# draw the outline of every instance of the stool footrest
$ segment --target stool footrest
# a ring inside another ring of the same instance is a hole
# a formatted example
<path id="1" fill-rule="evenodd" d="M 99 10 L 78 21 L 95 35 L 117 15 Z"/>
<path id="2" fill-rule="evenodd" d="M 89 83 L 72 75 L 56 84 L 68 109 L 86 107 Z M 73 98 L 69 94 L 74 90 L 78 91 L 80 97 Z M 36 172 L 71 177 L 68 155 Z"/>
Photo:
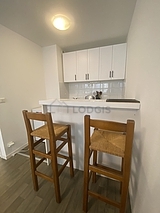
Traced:
<path id="1" fill-rule="evenodd" d="M 89 195 L 99 199 L 100 200 L 107 203 L 111 205 L 113 205 L 118 208 L 120 208 L 120 203 L 110 199 L 107 197 L 105 197 L 99 194 L 92 191 L 88 191 L 88 193 Z"/>
<path id="2" fill-rule="evenodd" d="M 37 155 L 41 157 L 47 158 L 51 160 L 51 155 L 50 154 L 46 154 L 42 152 L 37 150 L 33 150 L 33 154 Z M 49 151 L 49 153 L 50 153 L 50 152 Z"/>
<path id="3" fill-rule="evenodd" d="M 123 177 L 122 172 L 111 168 L 108 168 L 108 167 L 97 164 L 96 166 L 94 165 L 89 165 L 89 170 L 93 171 L 94 172 L 98 173 L 111 178 L 121 181 L 123 180 Z"/>
<path id="4" fill-rule="evenodd" d="M 38 171 L 35 171 L 35 174 L 38 176 L 51 182 L 54 182 L 53 178 L 50 177 Z"/>

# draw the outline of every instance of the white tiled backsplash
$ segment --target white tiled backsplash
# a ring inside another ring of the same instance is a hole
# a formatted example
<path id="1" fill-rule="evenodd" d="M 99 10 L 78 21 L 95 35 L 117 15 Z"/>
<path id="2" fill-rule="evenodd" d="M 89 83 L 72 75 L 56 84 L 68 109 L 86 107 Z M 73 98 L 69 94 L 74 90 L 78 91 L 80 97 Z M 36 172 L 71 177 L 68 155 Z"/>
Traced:
<path id="1" fill-rule="evenodd" d="M 119 80 L 114 81 L 91 82 L 73 83 L 69 83 L 69 99 L 76 98 L 84 99 L 86 95 L 94 95 L 96 91 L 102 91 L 102 99 L 113 98 L 124 98 L 125 87 L 125 83 L 124 80 Z"/>

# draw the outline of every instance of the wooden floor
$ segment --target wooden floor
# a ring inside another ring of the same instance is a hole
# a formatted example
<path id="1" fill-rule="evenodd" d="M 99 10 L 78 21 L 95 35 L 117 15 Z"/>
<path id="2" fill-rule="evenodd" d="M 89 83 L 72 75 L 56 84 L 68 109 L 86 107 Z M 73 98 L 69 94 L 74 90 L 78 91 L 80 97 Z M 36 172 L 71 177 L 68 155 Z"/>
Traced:
<path id="1" fill-rule="evenodd" d="M 81 171 L 75 170 L 75 177 L 70 179 L 68 168 L 65 169 L 60 178 L 62 201 L 59 205 L 55 201 L 54 188 L 52 183 L 39 178 L 40 187 L 38 192 L 33 191 L 30 169 L 30 165 L 29 158 L 28 158 L 18 154 L 6 161 L 0 158 L 0 213 L 65 213 L 83 213 L 82 208 L 82 202 L 83 180 L 83 172 Z M 92 185 L 98 192 L 106 194 L 112 198 L 119 199 L 119 184 L 105 178 L 99 177 L 97 183 L 97 185 L 93 184 Z M 119 210 L 114 207 L 108 205 L 101 201 L 90 198 L 89 201 L 89 209 L 88 213 L 119 213 Z M 46 173 L 50 174 L 50 167 L 43 163 L 41 169 L 46 171 Z M 126 213 L 131 213 L 129 203 L 128 201 Z M 104 189 L 107 188 L 107 190 Z"/>

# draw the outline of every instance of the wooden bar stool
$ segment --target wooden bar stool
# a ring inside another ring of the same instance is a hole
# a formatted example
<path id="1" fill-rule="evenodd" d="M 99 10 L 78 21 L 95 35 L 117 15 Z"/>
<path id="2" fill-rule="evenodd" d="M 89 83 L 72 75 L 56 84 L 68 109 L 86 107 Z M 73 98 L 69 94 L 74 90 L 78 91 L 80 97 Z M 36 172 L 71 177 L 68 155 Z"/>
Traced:
<path id="1" fill-rule="evenodd" d="M 84 212 L 88 212 L 88 195 L 92 196 L 105 202 L 118 208 L 120 213 L 125 213 L 127 197 L 128 195 L 128 188 L 130 175 L 131 161 L 132 147 L 134 132 L 134 120 L 127 120 L 127 123 L 121 123 L 117 122 L 100 120 L 90 119 L 90 115 L 85 115 L 84 119 L 85 131 L 85 143 L 84 166 L 84 185 L 83 204 L 83 208 Z M 89 182 L 92 175 L 93 182 L 96 182 L 96 173 L 105 176 L 109 178 L 120 182 L 121 190 L 120 189 L 121 197 L 120 202 L 110 199 L 95 192 L 89 189 Z M 97 159 L 97 154 L 101 152 L 106 153 L 111 155 L 118 156 L 122 159 L 121 163 L 121 167 L 119 170 L 111 168 L 105 166 L 100 164 Z M 92 164 L 91 161 L 91 155 L 92 157 Z"/>
<path id="2" fill-rule="evenodd" d="M 26 127 L 28 139 L 28 143 L 30 156 L 31 169 L 34 189 L 36 192 L 38 189 L 38 176 L 54 183 L 55 193 L 57 203 L 61 202 L 60 190 L 59 177 L 63 170 L 64 170 L 68 163 L 70 164 L 70 174 L 72 178 L 74 176 L 73 163 L 72 153 L 71 138 L 71 129 L 70 125 L 66 125 L 54 123 L 52 121 L 51 113 L 45 113 L 47 114 L 29 112 L 25 110 L 23 110 L 23 115 Z M 37 169 L 40 164 L 47 159 L 49 159 L 51 163 L 52 171 L 53 172 L 52 177 L 49 176 L 41 172 Z M 50 151 L 46 154 L 45 151 L 41 151 L 36 147 L 41 143 L 45 141 L 43 140 L 47 140 L 49 141 Z M 36 129 L 33 129 L 32 124 L 34 120 L 38 121 L 42 121 L 46 123 L 40 127 Z M 67 143 L 68 145 L 68 152 L 67 156 L 63 154 L 59 153 L 59 152 Z M 60 170 L 58 167 L 57 158 L 61 158 L 64 159 L 64 163 L 60 166 Z M 40 157 L 39 161 L 36 160 L 36 157 Z M 60 141 L 58 145 L 55 142 Z M 38 136 L 38 141 L 37 139 Z"/>

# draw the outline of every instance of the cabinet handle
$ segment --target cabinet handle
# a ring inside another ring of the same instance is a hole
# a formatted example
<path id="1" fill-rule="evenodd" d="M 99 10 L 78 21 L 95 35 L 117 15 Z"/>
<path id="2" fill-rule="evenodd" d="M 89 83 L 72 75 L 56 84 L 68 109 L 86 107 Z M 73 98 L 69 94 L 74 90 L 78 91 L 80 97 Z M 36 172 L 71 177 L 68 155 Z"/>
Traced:
<path id="1" fill-rule="evenodd" d="M 112 76 L 113 78 L 114 71 L 112 71 Z"/>
<path id="2" fill-rule="evenodd" d="M 111 72 L 110 70 L 109 76 L 111 79 Z"/>
<path id="3" fill-rule="evenodd" d="M 85 74 L 85 80 L 89 80 L 89 74 Z"/>
<path id="4" fill-rule="evenodd" d="M 76 74 L 75 76 L 75 80 L 78 80 L 76 78 Z"/>

